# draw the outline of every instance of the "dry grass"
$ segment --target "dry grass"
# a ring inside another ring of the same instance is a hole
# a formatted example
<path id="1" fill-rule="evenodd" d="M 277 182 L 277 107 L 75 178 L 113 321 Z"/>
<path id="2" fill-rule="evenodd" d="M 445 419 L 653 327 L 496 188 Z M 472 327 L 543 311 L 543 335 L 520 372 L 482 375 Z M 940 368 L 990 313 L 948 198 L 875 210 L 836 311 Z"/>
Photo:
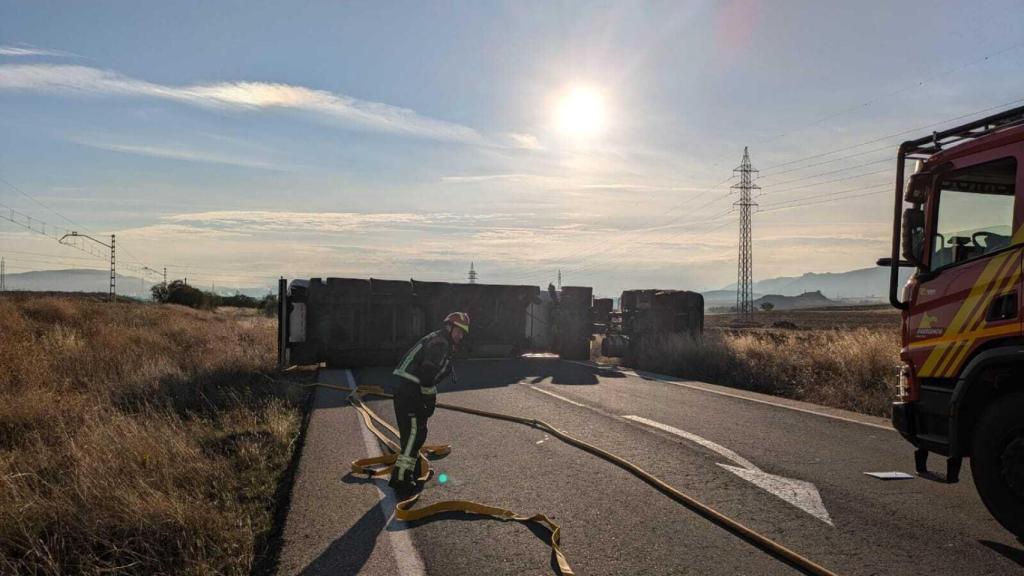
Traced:
<path id="1" fill-rule="evenodd" d="M 272 526 L 274 496 L 300 426 L 298 399 L 266 382 L 258 373 L 271 370 L 275 353 L 274 320 L 254 316 L 222 315 L 169 305 L 115 304 L 66 297 L 0 298 L 0 573 L 63 574 L 248 574 L 263 556 Z"/>
<path id="2" fill-rule="evenodd" d="M 827 330 L 801 331 L 779 330 L 724 331 L 710 330 L 699 340 L 677 334 L 642 343 L 634 357 L 625 359 L 628 365 L 641 369 L 767 393 L 880 416 L 887 416 L 894 393 L 894 373 L 898 362 L 899 340 L 897 331 L 860 328 L 847 330 Z"/>

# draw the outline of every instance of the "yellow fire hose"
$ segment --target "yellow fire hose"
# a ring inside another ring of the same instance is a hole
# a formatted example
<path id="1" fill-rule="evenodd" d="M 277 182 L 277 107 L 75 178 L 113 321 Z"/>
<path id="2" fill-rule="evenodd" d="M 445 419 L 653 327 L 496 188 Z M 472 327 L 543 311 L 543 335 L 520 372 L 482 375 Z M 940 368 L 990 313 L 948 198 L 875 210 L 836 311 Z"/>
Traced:
<path id="1" fill-rule="evenodd" d="M 485 417 L 523 424 L 546 432 L 569 444 L 595 455 L 628 471 L 674 500 L 772 556 L 806 574 L 817 576 L 837 576 L 835 573 L 790 549 L 768 538 L 678 490 L 629 461 L 569 435 L 543 421 L 437 402 L 436 407 Z M 506 509 L 484 505 L 476 502 L 460 500 L 444 501 L 418 509 L 413 509 L 419 494 L 397 504 L 395 515 L 401 521 L 414 521 L 444 512 L 456 511 L 491 516 L 498 519 L 540 524 L 550 532 L 550 544 L 560 573 L 565 576 L 574 575 L 559 544 L 560 527 L 542 514 L 523 516 Z M 386 446 L 391 450 L 390 454 L 353 461 L 351 466 L 353 474 L 365 474 L 371 477 L 388 477 L 400 450 L 397 444 L 374 425 L 375 421 L 398 438 L 399 432 L 366 406 L 362 400 L 362 396 L 394 397 L 378 386 L 359 386 L 355 389 L 318 383 L 310 385 L 349 392 L 349 400 L 359 413 L 368 429 Z M 450 453 L 451 445 L 424 445 L 418 457 L 419 481 L 426 481 L 433 475 L 426 456 L 444 457 Z"/>

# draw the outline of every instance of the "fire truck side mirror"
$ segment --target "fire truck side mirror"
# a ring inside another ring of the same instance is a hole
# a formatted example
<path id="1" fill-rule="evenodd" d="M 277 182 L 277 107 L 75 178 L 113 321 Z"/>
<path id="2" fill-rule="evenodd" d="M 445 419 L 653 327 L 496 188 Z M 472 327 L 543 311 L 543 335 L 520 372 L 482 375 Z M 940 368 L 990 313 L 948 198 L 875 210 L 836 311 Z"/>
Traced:
<path id="1" fill-rule="evenodd" d="M 903 259 L 915 266 L 921 267 L 924 261 L 923 254 L 925 233 L 924 228 L 924 213 L 922 209 L 914 207 L 905 209 L 903 214 L 902 223 L 902 253 Z"/>

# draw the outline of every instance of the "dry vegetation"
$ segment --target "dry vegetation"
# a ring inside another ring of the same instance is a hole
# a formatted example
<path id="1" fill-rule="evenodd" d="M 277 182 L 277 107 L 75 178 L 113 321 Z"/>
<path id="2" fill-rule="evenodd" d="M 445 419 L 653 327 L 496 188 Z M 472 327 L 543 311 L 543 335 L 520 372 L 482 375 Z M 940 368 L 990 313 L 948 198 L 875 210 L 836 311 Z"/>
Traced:
<path id="1" fill-rule="evenodd" d="M 888 416 L 894 393 L 895 366 L 899 363 L 899 316 L 889 309 L 851 310 L 776 312 L 759 315 L 758 320 L 764 322 L 765 316 L 794 323 L 798 329 L 726 329 L 728 317 L 707 316 L 708 326 L 702 338 L 696 339 L 684 336 L 663 337 L 641 346 L 634 357 L 624 359 L 625 364 L 640 369 L 767 393 L 878 416 Z"/>
<path id="2" fill-rule="evenodd" d="M 202 312 L 172 305 L 110 304 L 93 300 L 50 296 L 0 298 L 0 573 L 65 574 L 248 574 L 265 559 L 279 483 L 288 463 L 301 420 L 298 394 L 270 384 L 260 373 L 271 370 L 275 354 L 275 332 L 273 319 Z"/>

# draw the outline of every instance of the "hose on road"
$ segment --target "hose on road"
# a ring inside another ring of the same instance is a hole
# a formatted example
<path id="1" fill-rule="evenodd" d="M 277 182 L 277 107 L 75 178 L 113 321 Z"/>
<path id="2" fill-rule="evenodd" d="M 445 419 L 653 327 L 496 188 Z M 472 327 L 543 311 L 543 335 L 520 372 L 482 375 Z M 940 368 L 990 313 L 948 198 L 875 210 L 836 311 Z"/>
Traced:
<path id="1" fill-rule="evenodd" d="M 672 499 L 761 550 L 805 574 L 816 576 L 838 576 L 834 572 L 704 504 L 664 482 L 630 461 L 574 437 L 543 421 L 438 402 L 435 407 L 484 417 L 522 424 L 548 433 L 567 443 L 623 468 Z M 458 511 L 492 516 L 499 519 L 539 523 L 551 532 L 550 542 L 560 573 L 566 576 L 574 575 L 559 545 L 560 527 L 544 515 L 522 516 L 508 510 L 468 501 L 455 500 L 436 503 L 420 509 L 412 509 L 418 498 L 418 494 L 396 505 L 396 518 L 405 521 L 417 520 L 443 512 Z M 355 389 L 318 383 L 312 385 L 346 392 L 350 402 L 358 411 L 369 430 L 391 450 L 391 454 L 358 460 L 352 463 L 352 473 L 380 477 L 388 476 L 399 449 L 397 444 L 373 424 L 378 423 L 398 438 L 398 431 L 367 407 L 362 400 L 363 396 L 394 397 L 378 386 L 359 386 Z M 426 481 L 432 474 L 427 456 L 441 457 L 451 453 L 450 445 L 429 445 L 422 448 L 419 457 L 420 481 Z"/>

